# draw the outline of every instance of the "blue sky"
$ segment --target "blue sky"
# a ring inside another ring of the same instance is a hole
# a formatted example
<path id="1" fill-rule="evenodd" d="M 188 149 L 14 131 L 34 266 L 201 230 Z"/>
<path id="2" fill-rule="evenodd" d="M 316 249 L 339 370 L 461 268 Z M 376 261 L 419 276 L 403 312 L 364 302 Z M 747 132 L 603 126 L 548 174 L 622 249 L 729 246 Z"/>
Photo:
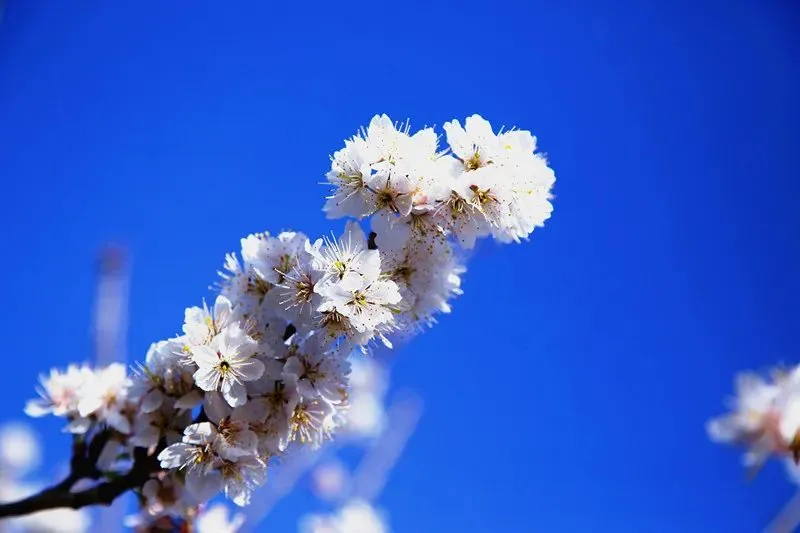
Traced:
<path id="1" fill-rule="evenodd" d="M 709 444 L 702 424 L 721 409 L 736 371 L 796 360 L 800 345 L 800 299 L 796 157 L 800 120 L 797 31 L 800 15 L 790 2 L 692 1 L 599 3 L 590 1 L 424 2 L 104 2 L 91 7 L 65 2 L 8 0 L 0 31 L 0 170 L 3 182 L 0 247 L 7 378 L 0 390 L 0 420 L 18 419 L 41 370 L 88 357 L 94 257 L 107 240 L 126 243 L 133 259 L 129 349 L 133 357 L 142 357 L 149 343 L 178 332 L 184 307 L 200 302 L 226 254 L 249 232 L 295 228 L 314 236 L 342 227 L 324 220 L 322 179 L 331 152 L 376 112 L 423 126 L 478 112 L 496 124 L 531 129 L 550 158 L 558 176 L 554 217 L 525 245 L 500 247 L 487 242 L 475 252 L 452 316 L 396 353 L 394 382 L 421 392 L 427 412 L 381 499 L 397 532 L 752 532 L 764 526 L 793 491 L 777 464 L 747 484 L 736 451 Z M 300 494 L 281 505 L 264 531 L 289 531 L 310 500 Z M 47 439 L 48 459 L 62 458 L 67 445 L 54 419 L 35 422 Z"/>

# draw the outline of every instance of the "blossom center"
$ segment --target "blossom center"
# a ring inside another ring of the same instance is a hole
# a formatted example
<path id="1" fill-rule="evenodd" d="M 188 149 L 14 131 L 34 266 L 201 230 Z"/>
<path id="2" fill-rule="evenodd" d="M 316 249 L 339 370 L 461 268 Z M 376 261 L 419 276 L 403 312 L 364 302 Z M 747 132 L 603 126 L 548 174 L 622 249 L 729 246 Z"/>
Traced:
<path id="1" fill-rule="evenodd" d="M 340 172 L 338 176 L 344 183 L 351 187 L 356 188 L 360 188 L 364 186 L 362 174 L 360 172 L 355 174 L 350 175 L 344 172 Z"/>
<path id="2" fill-rule="evenodd" d="M 484 166 L 483 162 L 478 151 L 474 151 L 476 152 L 468 159 L 464 161 L 464 165 L 467 171 L 471 171 L 476 170 Z"/>
<path id="3" fill-rule="evenodd" d="M 247 291 L 251 293 L 256 294 L 259 298 L 263 298 L 268 292 L 272 286 L 265 280 L 257 275 L 254 274 L 249 277 L 248 283 L 248 287 Z"/>
<path id="4" fill-rule="evenodd" d="M 470 186 L 470 189 L 473 193 L 475 197 L 481 205 L 494 201 L 496 201 L 496 197 L 490 193 L 490 189 L 481 190 L 478 186 L 474 184 Z"/>

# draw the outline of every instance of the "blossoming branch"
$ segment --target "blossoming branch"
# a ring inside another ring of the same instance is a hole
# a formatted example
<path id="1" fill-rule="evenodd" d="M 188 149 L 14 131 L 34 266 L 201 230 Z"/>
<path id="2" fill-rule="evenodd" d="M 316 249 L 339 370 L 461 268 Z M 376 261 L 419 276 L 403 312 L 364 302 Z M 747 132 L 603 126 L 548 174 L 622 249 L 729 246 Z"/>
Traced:
<path id="1" fill-rule="evenodd" d="M 181 335 L 152 344 L 143 363 L 131 374 L 121 363 L 95 369 L 74 365 L 64 371 L 53 370 L 41 380 L 40 399 L 29 402 L 25 411 L 33 417 L 48 414 L 66 418 L 66 431 L 75 435 L 70 475 L 63 482 L 31 498 L 0 506 L 0 518 L 51 508 L 107 504 L 128 490 L 137 492 L 143 523 L 170 520 L 188 522 L 205 502 L 221 492 L 239 506 L 248 504 L 252 491 L 265 482 L 271 460 L 302 446 L 319 447 L 343 425 L 348 407 L 350 357 L 365 353 L 378 342 L 390 348 L 392 338 L 411 335 L 435 323 L 437 314 L 450 312 L 450 301 L 461 293 L 461 276 L 465 270 L 459 249 L 473 247 L 477 239 L 491 236 L 501 243 L 520 242 L 550 217 L 554 176 L 530 132 L 516 129 L 494 133 L 489 123 L 477 115 L 443 125 L 449 149 L 439 150 L 439 135 L 430 127 L 411 134 L 408 125 L 395 125 L 386 115 L 378 116 L 334 154 L 327 180 L 333 189 L 323 208 L 329 219 L 350 218 L 341 237 L 311 240 L 300 232 L 256 233 L 241 239 L 241 253 L 227 255 L 213 304 L 186 308 Z M 83 479 L 96 480 L 92 487 L 72 490 Z M 369 237 L 361 228 L 369 223 Z"/>

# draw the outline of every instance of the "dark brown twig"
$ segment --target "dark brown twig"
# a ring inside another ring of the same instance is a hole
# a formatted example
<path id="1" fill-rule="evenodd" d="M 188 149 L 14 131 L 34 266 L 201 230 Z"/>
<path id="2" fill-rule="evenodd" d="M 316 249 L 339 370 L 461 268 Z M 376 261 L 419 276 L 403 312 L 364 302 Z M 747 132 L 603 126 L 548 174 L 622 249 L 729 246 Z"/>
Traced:
<path id="1" fill-rule="evenodd" d="M 72 492 L 71 490 L 80 479 L 99 479 L 101 474 L 96 468 L 94 459 L 80 453 L 86 446 L 77 440 L 73 447 L 73 455 L 70 474 L 61 482 L 34 495 L 15 502 L 0 504 L 0 519 L 25 515 L 45 510 L 60 508 L 68 508 L 77 509 L 92 505 L 109 505 L 118 497 L 127 491 L 141 487 L 159 467 L 155 454 L 149 456 L 146 449 L 137 447 L 134 451 L 134 461 L 130 470 L 125 474 L 81 491 Z"/>

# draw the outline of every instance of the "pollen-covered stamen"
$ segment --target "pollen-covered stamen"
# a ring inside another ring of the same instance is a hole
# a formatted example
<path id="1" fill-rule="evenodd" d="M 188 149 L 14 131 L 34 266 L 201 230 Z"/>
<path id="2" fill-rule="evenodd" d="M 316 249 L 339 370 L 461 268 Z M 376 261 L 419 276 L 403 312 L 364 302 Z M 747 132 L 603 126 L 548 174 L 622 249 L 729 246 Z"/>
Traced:
<path id="1" fill-rule="evenodd" d="M 382 188 L 374 191 L 376 195 L 376 206 L 378 210 L 387 209 L 395 214 L 399 214 L 400 210 L 397 204 L 398 199 L 405 195 L 405 193 L 399 193 L 390 187 L 390 182 L 391 178 L 387 178 L 386 185 Z"/>
<path id="2" fill-rule="evenodd" d="M 343 261 L 339 260 L 332 262 L 332 268 L 339 274 L 340 278 L 344 275 L 347 270 L 347 265 L 348 264 Z"/>
<path id="3" fill-rule="evenodd" d="M 390 274 L 391 279 L 404 281 L 407 285 L 410 281 L 410 279 L 416 270 L 406 263 L 394 269 Z"/>
<path id="4" fill-rule="evenodd" d="M 333 338 L 341 334 L 347 334 L 352 328 L 350 320 L 335 309 L 322 312 L 319 323 L 321 328 L 326 329 L 326 334 Z"/>
<path id="5" fill-rule="evenodd" d="M 276 410 L 284 407 L 288 401 L 286 393 L 286 386 L 283 381 L 276 381 L 273 390 L 265 395 L 272 408 Z"/>
<path id="6" fill-rule="evenodd" d="M 310 438 L 310 433 L 308 430 L 308 426 L 310 422 L 310 417 L 307 411 L 298 406 L 295 410 L 291 420 L 291 439 L 295 440 L 299 439 L 301 443 L 306 443 Z"/>
<path id="7" fill-rule="evenodd" d="M 163 380 L 162 376 L 154 373 L 145 365 L 141 363 L 137 363 L 138 368 L 140 373 L 147 377 L 148 380 L 156 387 L 161 387 L 163 384 Z"/>
<path id="8" fill-rule="evenodd" d="M 336 309 L 328 311 L 323 312 L 320 321 L 322 326 L 337 325 L 344 323 L 347 319 L 340 313 Z"/>
<path id="9" fill-rule="evenodd" d="M 445 201 L 443 205 L 447 206 L 450 212 L 451 218 L 455 220 L 467 212 L 468 206 L 468 202 L 455 191 L 451 191 L 450 197 Z"/>
<path id="10" fill-rule="evenodd" d="M 255 295 L 259 298 L 259 302 L 263 299 L 272 287 L 272 285 L 253 271 L 248 277 L 247 292 Z"/>
<path id="11" fill-rule="evenodd" d="M 489 189 L 481 190 L 477 185 L 473 184 L 469 188 L 473 193 L 475 200 L 477 200 L 478 204 L 482 206 L 486 204 L 499 201 L 492 191 Z"/>
<path id="12" fill-rule="evenodd" d="M 360 171 L 354 174 L 348 174 L 344 172 L 340 172 L 337 177 L 344 182 L 347 186 L 355 188 L 360 188 L 364 187 L 363 175 Z"/>
<path id="13" fill-rule="evenodd" d="M 465 161 L 464 160 L 464 165 L 467 170 L 475 170 L 481 167 L 482 163 L 478 151 L 473 156 Z"/>
<path id="14" fill-rule="evenodd" d="M 314 293 L 314 288 L 315 284 L 309 280 L 300 281 L 295 283 L 297 298 L 298 301 L 306 303 L 310 302 Z"/>
<path id="15" fill-rule="evenodd" d="M 189 451 L 189 460 L 185 466 L 192 468 L 207 463 L 211 459 L 213 452 L 210 444 L 200 446 L 196 446 Z"/>
<path id="16" fill-rule="evenodd" d="M 219 333 L 218 327 L 211 315 L 207 315 L 205 318 L 205 323 L 208 329 L 209 333 L 208 341 L 209 340 Z"/>
<path id="17" fill-rule="evenodd" d="M 290 439 L 294 441 L 298 440 L 303 444 L 309 443 L 314 441 L 314 436 L 321 424 L 321 420 L 307 408 L 313 406 L 317 403 L 313 402 L 307 406 L 303 404 L 299 404 L 295 409 L 290 422 L 291 426 L 291 432 Z"/>
<path id="18" fill-rule="evenodd" d="M 351 299 L 347 304 L 354 306 L 357 314 L 358 313 L 368 306 L 368 301 L 366 296 L 363 292 L 359 291 L 354 291 Z"/>
<path id="19" fill-rule="evenodd" d="M 279 276 L 277 284 L 283 283 L 286 278 L 286 273 L 291 271 L 291 269 L 295 266 L 297 261 L 295 257 L 286 254 L 279 257 L 279 265 L 273 269 Z"/>
<path id="20" fill-rule="evenodd" d="M 485 160 L 482 158 L 478 149 L 475 149 L 473 155 L 467 159 L 462 161 L 466 171 L 473 171 L 488 165 L 493 162 L 489 160 Z"/>
<path id="21" fill-rule="evenodd" d="M 232 420 L 230 417 L 226 417 L 221 420 L 217 426 L 218 433 L 226 442 L 233 442 L 242 430 L 243 429 L 242 424 Z"/>
<path id="22" fill-rule="evenodd" d="M 243 478 L 242 474 L 238 465 L 234 462 L 225 460 L 227 461 L 223 461 L 219 468 L 222 475 L 226 480 L 233 480 L 237 482 L 242 482 Z"/>
<path id="23" fill-rule="evenodd" d="M 423 214 L 412 213 L 410 215 L 410 223 L 412 230 L 424 235 L 428 229 L 430 225 L 430 218 L 427 213 Z"/>
<path id="24" fill-rule="evenodd" d="M 308 357 L 300 355 L 299 359 L 302 365 L 303 370 L 299 377 L 301 379 L 307 379 L 313 382 L 318 380 L 325 379 L 325 373 L 320 369 L 324 361 L 320 360 L 315 364 L 311 364 Z"/>
<path id="25" fill-rule="evenodd" d="M 301 269 L 296 267 L 292 274 L 283 274 L 284 278 L 284 282 L 281 286 L 284 290 L 282 299 L 279 303 L 287 308 L 299 306 L 302 310 L 306 305 L 311 303 L 314 294 L 315 282 L 309 273 Z"/>
<path id="26" fill-rule="evenodd" d="M 357 257 L 363 248 L 363 243 L 354 241 L 352 235 L 348 234 L 345 238 L 339 239 L 325 237 L 324 240 L 325 245 L 320 252 L 329 273 L 341 279 L 350 269 L 353 259 Z"/>

